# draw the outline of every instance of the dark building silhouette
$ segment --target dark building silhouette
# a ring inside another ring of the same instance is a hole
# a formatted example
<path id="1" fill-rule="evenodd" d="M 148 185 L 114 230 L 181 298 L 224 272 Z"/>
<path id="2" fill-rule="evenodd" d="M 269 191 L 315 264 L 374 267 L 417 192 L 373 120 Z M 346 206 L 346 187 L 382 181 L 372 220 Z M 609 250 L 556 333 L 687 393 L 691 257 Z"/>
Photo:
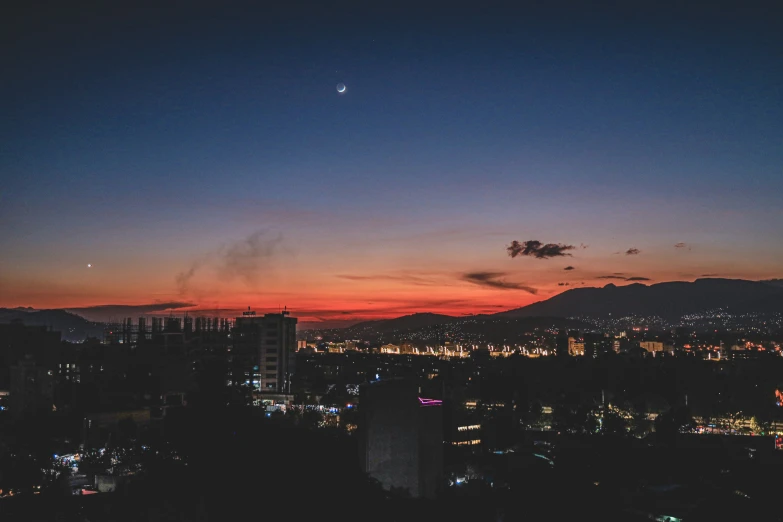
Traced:
<path id="1" fill-rule="evenodd" d="M 15 416 L 24 414 L 51 411 L 54 404 L 54 385 L 56 377 L 57 362 L 60 356 L 61 338 L 60 332 L 54 332 L 42 326 L 27 326 L 18 321 L 8 324 L 0 324 L 0 390 L 7 390 L 10 413 Z"/>
<path id="2" fill-rule="evenodd" d="M 588 357 L 594 358 L 605 355 L 614 350 L 612 339 L 602 333 L 594 332 L 589 332 L 584 334 L 585 356 Z"/>
<path id="3" fill-rule="evenodd" d="M 443 471 L 443 426 L 441 400 L 420 398 L 415 383 L 404 380 L 375 381 L 361 387 L 360 404 L 362 415 L 359 450 L 362 469 L 372 477 L 380 481 L 384 488 L 405 489 L 413 497 L 434 498 L 439 488 Z"/>
<path id="4" fill-rule="evenodd" d="M 565 357 L 569 355 L 569 337 L 568 333 L 564 330 L 560 330 L 556 338 L 556 355 L 560 357 Z"/>
<path id="5" fill-rule="evenodd" d="M 37 363 L 30 355 L 26 360 L 19 361 L 11 367 L 10 399 L 11 415 L 18 416 L 29 414 L 43 413 L 52 411 L 54 401 L 54 380 L 53 371 Z"/>
<path id="6" fill-rule="evenodd" d="M 249 385 L 262 393 L 279 394 L 290 394 L 292 377 L 295 372 L 295 355 L 297 347 L 296 332 L 297 319 L 290 317 L 288 310 L 277 314 L 268 314 L 257 316 L 249 310 L 236 319 L 233 334 L 233 348 L 230 359 L 233 380 Z"/>

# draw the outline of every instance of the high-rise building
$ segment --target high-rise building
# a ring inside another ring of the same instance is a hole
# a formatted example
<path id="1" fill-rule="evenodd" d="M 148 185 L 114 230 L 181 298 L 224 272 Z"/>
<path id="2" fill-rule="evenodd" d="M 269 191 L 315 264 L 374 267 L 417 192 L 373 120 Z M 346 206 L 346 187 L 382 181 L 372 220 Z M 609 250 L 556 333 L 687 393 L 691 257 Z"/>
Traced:
<path id="1" fill-rule="evenodd" d="M 569 336 L 565 330 L 559 330 L 556 340 L 556 355 L 561 357 L 564 356 L 569 356 Z"/>
<path id="2" fill-rule="evenodd" d="M 291 394 L 291 382 L 295 369 L 295 353 L 297 348 L 296 333 L 297 319 L 290 317 L 288 311 L 256 317 L 255 313 L 249 310 L 236 319 L 233 336 L 234 346 L 232 351 L 233 367 L 244 368 L 244 376 L 245 384 L 251 384 L 254 389 L 263 393 Z"/>
<path id="3" fill-rule="evenodd" d="M 611 342 L 606 334 L 594 332 L 589 332 L 584 334 L 584 352 L 586 357 L 593 358 L 605 355 L 613 350 Z"/>
<path id="4" fill-rule="evenodd" d="M 54 382 L 53 371 L 36 363 L 36 361 L 30 356 L 11 367 L 11 380 L 10 393 L 11 413 L 15 415 L 52 411 L 54 400 Z"/>
<path id="5" fill-rule="evenodd" d="M 359 448 L 362 470 L 376 479 L 387 489 L 395 488 L 406 490 L 414 498 L 433 498 L 439 489 L 443 471 L 443 433 L 441 400 L 419 398 L 419 389 L 415 384 L 404 380 L 374 381 L 361 386 L 359 405 L 362 413 Z"/>

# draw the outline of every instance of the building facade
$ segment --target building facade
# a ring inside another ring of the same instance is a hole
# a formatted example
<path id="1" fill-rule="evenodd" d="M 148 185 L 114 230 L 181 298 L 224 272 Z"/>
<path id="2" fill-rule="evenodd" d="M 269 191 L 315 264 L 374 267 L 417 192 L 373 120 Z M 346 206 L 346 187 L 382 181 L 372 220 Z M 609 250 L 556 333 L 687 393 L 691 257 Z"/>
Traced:
<path id="1" fill-rule="evenodd" d="M 434 498 L 439 488 L 443 472 L 443 423 L 440 400 L 420 398 L 416 384 L 404 380 L 375 381 L 362 386 L 360 393 L 360 406 L 362 414 L 359 450 L 362 469 L 372 477 L 380 481 L 384 488 L 406 490 L 413 498 Z"/>
<path id="2" fill-rule="evenodd" d="M 234 345 L 232 352 L 233 363 L 238 363 L 246 369 L 244 377 L 246 384 L 251 384 L 255 390 L 263 393 L 282 394 L 290 394 L 292 381 L 295 370 L 295 355 L 297 347 L 296 332 L 297 319 L 289 316 L 289 312 L 285 311 L 278 314 L 268 314 L 257 316 L 249 310 L 236 319 L 233 335 Z"/>

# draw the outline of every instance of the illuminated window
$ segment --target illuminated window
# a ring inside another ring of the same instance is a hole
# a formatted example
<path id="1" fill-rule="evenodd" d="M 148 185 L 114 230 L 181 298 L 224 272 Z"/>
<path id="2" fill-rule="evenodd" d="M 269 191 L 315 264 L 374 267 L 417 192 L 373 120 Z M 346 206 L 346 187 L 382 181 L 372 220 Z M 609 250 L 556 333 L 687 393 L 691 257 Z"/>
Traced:
<path id="1" fill-rule="evenodd" d="M 479 425 L 469 425 L 465 426 L 461 426 L 457 427 L 458 432 L 459 431 L 465 431 L 478 430 L 482 427 Z"/>

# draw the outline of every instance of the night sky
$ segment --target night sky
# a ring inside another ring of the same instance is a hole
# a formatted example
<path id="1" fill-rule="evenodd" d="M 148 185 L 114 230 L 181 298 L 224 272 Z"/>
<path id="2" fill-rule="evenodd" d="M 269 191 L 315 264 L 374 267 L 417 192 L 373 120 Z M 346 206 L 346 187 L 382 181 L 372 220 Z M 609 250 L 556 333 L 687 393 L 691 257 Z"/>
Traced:
<path id="1" fill-rule="evenodd" d="M 3 15 L 0 141 L 0 307 L 87 307 L 106 304 L 153 305 L 144 310 L 187 304 L 205 310 L 274 309 L 285 304 L 306 321 L 386 317 L 421 311 L 457 314 L 495 312 L 528 304 L 573 287 L 718 277 L 761 279 L 783 276 L 783 30 L 773 3 L 768 9 L 579 9 L 561 4 L 556 8 L 496 9 L 380 7 L 382 3 L 281 9 L 192 7 L 188 2 L 165 10 L 115 7 L 140 4 L 106 2 L 83 9 L 30 7 Z M 515 240 L 575 246 L 554 256 L 510 255 L 505 248 Z"/>

